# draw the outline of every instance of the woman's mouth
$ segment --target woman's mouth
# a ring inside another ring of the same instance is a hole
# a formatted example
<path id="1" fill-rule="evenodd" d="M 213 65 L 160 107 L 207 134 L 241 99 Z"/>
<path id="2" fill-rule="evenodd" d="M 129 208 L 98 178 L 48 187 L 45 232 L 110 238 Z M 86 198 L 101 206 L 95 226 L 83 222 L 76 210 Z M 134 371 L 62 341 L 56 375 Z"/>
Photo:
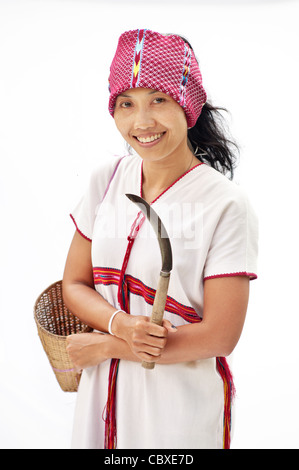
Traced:
<path id="1" fill-rule="evenodd" d="M 156 142 L 156 141 L 160 140 L 165 133 L 166 132 L 161 132 L 163 133 L 159 133 L 146 136 L 134 136 L 140 144 L 151 144 Z"/>

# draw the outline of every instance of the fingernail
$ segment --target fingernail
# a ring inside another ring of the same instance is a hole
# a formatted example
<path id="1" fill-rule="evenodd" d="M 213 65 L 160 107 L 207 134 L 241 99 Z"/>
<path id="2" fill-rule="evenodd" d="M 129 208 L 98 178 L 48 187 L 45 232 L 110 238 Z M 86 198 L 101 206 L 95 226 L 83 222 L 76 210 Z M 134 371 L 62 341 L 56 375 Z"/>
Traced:
<path id="1" fill-rule="evenodd" d="M 174 325 L 172 325 L 171 328 L 176 329 L 178 328 Z"/>

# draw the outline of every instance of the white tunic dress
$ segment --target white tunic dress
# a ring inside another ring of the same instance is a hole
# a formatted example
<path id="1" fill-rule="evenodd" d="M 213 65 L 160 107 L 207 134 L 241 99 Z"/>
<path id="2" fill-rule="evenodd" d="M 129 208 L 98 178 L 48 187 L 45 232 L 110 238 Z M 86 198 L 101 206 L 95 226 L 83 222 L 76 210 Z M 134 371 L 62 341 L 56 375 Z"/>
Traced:
<path id="1" fill-rule="evenodd" d="M 205 164 L 199 164 L 177 180 L 151 204 L 161 218 L 171 240 L 173 256 L 173 264 L 164 318 L 169 320 L 176 326 L 200 320 L 203 314 L 203 297 L 204 279 L 227 276 L 245 275 L 252 279 L 256 278 L 257 236 L 257 221 L 243 190 L 218 172 Z M 223 448 L 223 423 L 224 401 L 223 383 L 216 367 L 216 358 L 170 365 L 158 365 L 152 370 L 146 370 L 138 363 L 121 360 L 119 364 L 116 398 L 117 449 L 170 449 Z M 137 156 L 127 156 L 120 159 L 113 158 L 93 173 L 88 191 L 71 215 L 80 234 L 92 241 L 92 259 L 94 274 L 95 288 L 106 300 L 118 308 L 118 284 L 132 226 L 144 216 L 124 194 L 129 193 L 141 195 L 142 179 L 142 159 Z M 103 448 L 105 424 L 103 419 L 108 387 L 110 360 L 83 372 L 78 392 L 72 444 L 72 448 Z M 131 251 L 126 270 L 126 275 L 131 315 L 150 315 L 154 296 L 161 267 L 161 256 L 157 239 L 149 223 L 145 220 L 138 233 Z"/>

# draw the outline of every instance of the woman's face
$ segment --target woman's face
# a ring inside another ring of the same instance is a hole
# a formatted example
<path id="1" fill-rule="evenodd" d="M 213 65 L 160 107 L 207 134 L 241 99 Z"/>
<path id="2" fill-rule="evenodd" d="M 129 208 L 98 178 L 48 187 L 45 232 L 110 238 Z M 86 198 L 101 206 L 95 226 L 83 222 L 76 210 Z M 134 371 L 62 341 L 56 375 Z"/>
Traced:
<path id="1" fill-rule="evenodd" d="M 152 89 L 144 88 L 134 88 L 126 91 L 118 96 L 116 101 L 114 115 L 116 125 L 123 137 L 134 150 L 145 160 L 153 161 L 182 156 L 189 151 L 187 143 L 187 123 L 184 111 L 180 105 L 172 98 L 166 94 Z"/>

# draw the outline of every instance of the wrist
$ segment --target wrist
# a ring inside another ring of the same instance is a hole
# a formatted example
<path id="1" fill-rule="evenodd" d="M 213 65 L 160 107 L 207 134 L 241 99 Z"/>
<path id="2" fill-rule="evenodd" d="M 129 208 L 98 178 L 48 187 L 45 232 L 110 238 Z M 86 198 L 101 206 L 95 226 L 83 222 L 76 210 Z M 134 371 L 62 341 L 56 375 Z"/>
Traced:
<path id="1" fill-rule="evenodd" d="M 112 331 L 112 324 L 116 315 L 122 312 L 122 310 L 120 309 L 115 311 L 113 311 L 115 312 L 111 314 L 108 325 L 108 332 L 109 334 L 114 336 L 114 331 Z"/>
<path id="2" fill-rule="evenodd" d="M 105 335 L 105 339 L 104 346 L 102 354 L 108 359 L 118 359 L 136 362 L 139 361 L 138 357 L 134 354 L 132 352 L 127 342 L 118 337 L 114 335 Z"/>
<path id="3" fill-rule="evenodd" d="M 130 316 L 122 310 L 120 310 L 115 316 L 113 319 L 112 324 L 112 334 L 118 338 L 123 339 L 124 339 L 126 327 L 127 327 L 129 319 Z"/>
<path id="4" fill-rule="evenodd" d="M 103 335 L 104 337 L 103 341 L 100 345 L 99 354 L 107 360 L 109 360 L 113 358 L 118 359 L 120 359 L 119 346 L 120 340 L 113 335 Z"/>

